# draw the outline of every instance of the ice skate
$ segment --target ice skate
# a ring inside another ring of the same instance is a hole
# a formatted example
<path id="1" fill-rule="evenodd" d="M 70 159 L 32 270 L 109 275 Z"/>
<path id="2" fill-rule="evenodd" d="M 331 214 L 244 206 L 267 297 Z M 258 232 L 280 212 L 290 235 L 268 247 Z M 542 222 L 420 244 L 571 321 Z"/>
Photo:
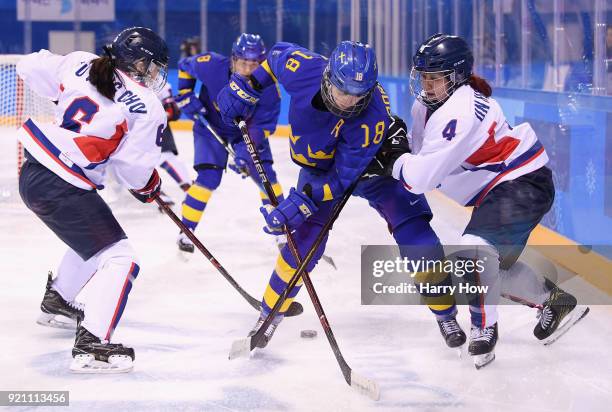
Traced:
<path id="1" fill-rule="evenodd" d="M 547 279 L 547 285 L 552 289 L 548 298 L 544 303 L 544 308 L 538 312 L 539 320 L 533 331 L 534 335 L 545 345 L 550 345 L 558 339 L 570 329 L 575 324 L 587 315 L 589 311 L 589 307 L 585 306 L 578 306 L 576 298 L 572 295 L 562 290 Z"/>
<path id="2" fill-rule="evenodd" d="M 497 322 L 493 325 L 483 329 L 472 326 L 471 330 L 470 341 L 468 349 L 469 354 L 473 357 L 474 364 L 477 370 L 491 363 L 495 358 L 494 351 L 498 337 L 498 331 Z"/>
<path id="3" fill-rule="evenodd" d="M 135 358 L 135 354 L 133 349 L 119 344 L 113 344 L 102 341 L 83 327 L 79 325 L 77 329 L 75 343 L 72 352 L 73 360 L 70 366 L 71 371 L 77 373 L 122 373 L 131 371 L 133 368 L 133 362 Z"/>
<path id="4" fill-rule="evenodd" d="M 466 341 L 466 334 L 458 323 L 455 318 L 442 321 L 438 321 L 438 325 L 441 333 L 446 343 L 449 348 L 460 348 Z"/>
<path id="5" fill-rule="evenodd" d="M 74 302 L 67 302 L 57 291 L 52 288 L 52 272 L 49 272 L 44 296 L 40 307 L 42 312 L 37 320 L 38 324 L 45 326 L 64 329 L 76 329 L 77 320 L 84 318 L 83 310 Z"/>
<path id="6" fill-rule="evenodd" d="M 178 237 L 177 242 L 177 243 L 179 250 L 188 253 L 194 253 L 195 248 L 193 243 L 187 236 L 187 235 L 182 232 L 181 231 Z"/>
<path id="7" fill-rule="evenodd" d="M 276 329 L 282 320 L 284 316 L 276 316 L 263 335 L 257 344 L 257 348 L 265 348 L 271 339 L 274 334 Z M 261 315 L 258 320 L 250 332 L 249 331 L 248 337 L 254 336 L 261 326 L 265 320 L 265 316 Z"/>

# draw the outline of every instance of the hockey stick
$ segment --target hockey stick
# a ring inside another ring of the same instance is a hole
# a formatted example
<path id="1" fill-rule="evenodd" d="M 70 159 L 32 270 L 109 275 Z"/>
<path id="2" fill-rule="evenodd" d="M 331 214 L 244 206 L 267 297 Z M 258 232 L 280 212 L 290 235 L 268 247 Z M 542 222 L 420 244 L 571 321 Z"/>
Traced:
<path id="1" fill-rule="evenodd" d="M 304 260 L 300 259 L 297 246 L 287 226 L 284 226 L 289 246 L 299 266 L 283 292 L 279 297 L 271 312 L 266 318 L 260 328 L 253 336 L 239 341 L 235 341 L 230 352 L 230 358 L 247 355 L 254 349 L 290 292 L 295 287 L 301 276 L 303 280 L 312 302 L 347 384 L 360 393 L 375 400 L 379 399 L 380 391 L 377 383 L 354 372 L 343 357 L 321 303 L 306 269 L 312 258 L 351 195 L 358 182 L 356 179 L 333 210 L 331 216 L 321 230 Z M 273 206 L 279 205 L 277 199 L 267 178 L 252 140 L 249 135 L 244 121 L 239 119 L 238 124 L 252 159 Z"/>
<path id="2" fill-rule="evenodd" d="M 534 303 L 524 299 L 523 298 L 508 294 L 502 293 L 501 292 L 501 296 L 507 299 L 520 304 L 527 306 L 531 308 L 538 309 L 540 310 L 543 309 L 543 305 Z"/>
<path id="3" fill-rule="evenodd" d="M 222 139 L 210 125 L 204 117 L 200 115 L 197 118 L 203 126 L 207 128 L 217 141 L 224 147 L 228 154 L 234 160 L 236 157 L 235 151 L 233 149 L 226 141 Z M 323 260 L 337 270 L 337 267 L 334 260 L 330 256 L 323 254 L 321 258 Z M 248 169 L 245 169 L 244 172 L 245 177 L 251 177 L 255 183 L 259 186 L 259 182 L 250 173 Z"/>
<path id="4" fill-rule="evenodd" d="M 221 274 L 253 308 L 259 311 L 261 310 L 261 303 L 245 291 L 199 240 L 192 231 L 188 229 L 173 211 L 170 206 L 159 197 L 157 194 L 154 199 L 158 205 L 190 240 Z M 287 311 L 288 316 L 297 316 L 303 312 L 303 306 L 298 302 L 292 302 L 292 303 Z"/>
<path id="5" fill-rule="evenodd" d="M 200 115 L 201 116 L 197 116 L 198 121 L 203 125 L 224 148 L 228 154 L 234 160 L 236 157 L 235 151 L 233 149 L 226 141 L 222 139 L 210 125 L 204 117 Z M 244 172 L 245 177 L 251 177 L 247 168 Z"/>

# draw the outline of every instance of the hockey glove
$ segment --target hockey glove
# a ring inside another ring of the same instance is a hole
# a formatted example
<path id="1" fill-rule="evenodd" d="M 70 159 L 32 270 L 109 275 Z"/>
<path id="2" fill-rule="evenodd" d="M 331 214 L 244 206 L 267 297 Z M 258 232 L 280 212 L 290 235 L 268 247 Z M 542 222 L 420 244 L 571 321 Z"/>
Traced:
<path id="1" fill-rule="evenodd" d="M 235 156 L 232 162 L 228 163 L 228 168 L 240 175 L 243 179 L 249 177 L 250 174 L 248 168 L 248 161 L 250 158 L 246 145 L 243 140 L 233 145 Z"/>
<path id="2" fill-rule="evenodd" d="M 175 101 L 180 110 L 184 113 L 189 117 L 194 119 L 201 115 L 206 115 L 206 110 L 201 102 L 194 92 L 189 92 L 175 97 Z"/>
<path id="3" fill-rule="evenodd" d="M 168 97 L 162 101 L 163 106 L 165 111 L 167 115 L 167 121 L 175 121 L 179 119 L 181 115 L 181 111 L 178 106 L 173 97 Z"/>
<path id="4" fill-rule="evenodd" d="M 149 203 L 153 201 L 156 196 L 160 193 L 161 185 L 161 180 L 158 173 L 155 168 L 146 186 L 139 190 L 129 189 L 130 193 L 140 201 L 144 203 Z"/>
<path id="5" fill-rule="evenodd" d="M 251 117 L 259 100 L 261 93 L 257 91 L 252 87 L 247 79 L 234 73 L 230 78 L 229 84 L 222 88 L 217 97 L 217 104 L 221 113 L 221 117 L 226 124 L 233 126 L 235 118 L 241 118 L 245 120 Z"/>
<path id="6" fill-rule="evenodd" d="M 393 115 L 391 124 L 388 129 L 383 142 L 377 153 L 364 172 L 364 177 L 387 176 L 391 176 L 394 162 L 402 155 L 411 152 L 407 136 L 407 127 L 404 121 L 398 116 Z"/>
<path id="7" fill-rule="evenodd" d="M 291 188 L 289 196 L 279 204 L 276 208 L 269 207 L 261 207 L 260 210 L 266 220 L 267 226 L 263 228 L 266 233 L 278 235 L 284 224 L 292 231 L 296 229 L 318 210 L 316 204 L 307 196 L 301 192 Z"/>

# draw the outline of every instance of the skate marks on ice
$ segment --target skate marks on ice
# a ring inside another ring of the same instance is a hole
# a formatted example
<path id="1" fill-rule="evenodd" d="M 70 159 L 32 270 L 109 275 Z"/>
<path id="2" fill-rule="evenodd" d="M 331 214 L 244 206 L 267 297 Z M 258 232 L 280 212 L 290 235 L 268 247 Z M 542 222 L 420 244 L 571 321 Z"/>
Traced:
<path id="1" fill-rule="evenodd" d="M 380 400 L 370 405 L 385 410 L 435 410 L 443 408 L 453 408 L 464 406 L 459 398 L 450 391 L 440 386 L 429 384 L 421 378 L 417 371 L 410 367 L 410 357 L 402 352 L 382 352 L 372 356 L 361 356 L 354 359 L 361 365 L 365 372 L 380 385 Z"/>
<path id="2" fill-rule="evenodd" d="M 216 394 L 209 399 L 205 391 L 200 392 L 204 395 L 202 399 L 189 397 L 189 398 L 163 400 L 141 399 L 131 399 L 111 401 L 70 401 L 71 410 L 85 410 L 89 412 L 128 411 L 148 412 L 155 411 L 171 411 L 178 410 L 185 412 L 217 411 L 221 412 L 250 410 L 269 411 L 284 411 L 291 410 L 290 406 L 267 393 L 247 386 L 228 386 L 222 388 L 220 394 Z M 198 391 L 194 389 L 194 396 Z M 26 410 L 39 410 L 35 408 Z"/>

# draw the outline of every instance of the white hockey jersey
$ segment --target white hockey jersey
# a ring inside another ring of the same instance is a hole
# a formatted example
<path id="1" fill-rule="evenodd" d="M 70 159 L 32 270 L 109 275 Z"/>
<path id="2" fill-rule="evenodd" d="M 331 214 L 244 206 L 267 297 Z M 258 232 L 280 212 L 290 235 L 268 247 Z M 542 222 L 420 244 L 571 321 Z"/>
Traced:
<path id="1" fill-rule="evenodd" d="M 162 131 L 166 126 L 166 115 L 160 101 L 154 92 L 120 71 L 116 81 L 115 102 L 103 97 L 88 80 L 90 61 L 99 56 L 84 52 L 74 52 L 64 56 L 52 54 L 46 49 L 23 57 L 17 65 L 17 73 L 32 90 L 42 96 L 57 102 L 54 124 L 40 124 L 30 119 L 19 129 L 18 138 L 28 152 L 43 165 L 72 185 L 88 190 L 103 188 L 107 167 L 112 166 L 116 176 L 122 184 L 131 189 L 141 189 L 146 185 L 159 161 Z"/>
<path id="2" fill-rule="evenodd" d="M 548 156 L 528 122 L 512 128 L 507 122 L 500 106 L 493 98 L 484 96 L 465 84 L 455 91 L 445 103 L 427 118 L 427 107 L 415 100 L 412 110 L 413 125 L 410 140 L 412 153 L 402 155 L 395 163 L 393 169 L 393 177 L 402 181 L 406 189 L 418 195 L 436 188 L 463 205 L 477 206 L 491 189 L 502 182 L 511 180 L 540 168 L 548 162 Z"/>

